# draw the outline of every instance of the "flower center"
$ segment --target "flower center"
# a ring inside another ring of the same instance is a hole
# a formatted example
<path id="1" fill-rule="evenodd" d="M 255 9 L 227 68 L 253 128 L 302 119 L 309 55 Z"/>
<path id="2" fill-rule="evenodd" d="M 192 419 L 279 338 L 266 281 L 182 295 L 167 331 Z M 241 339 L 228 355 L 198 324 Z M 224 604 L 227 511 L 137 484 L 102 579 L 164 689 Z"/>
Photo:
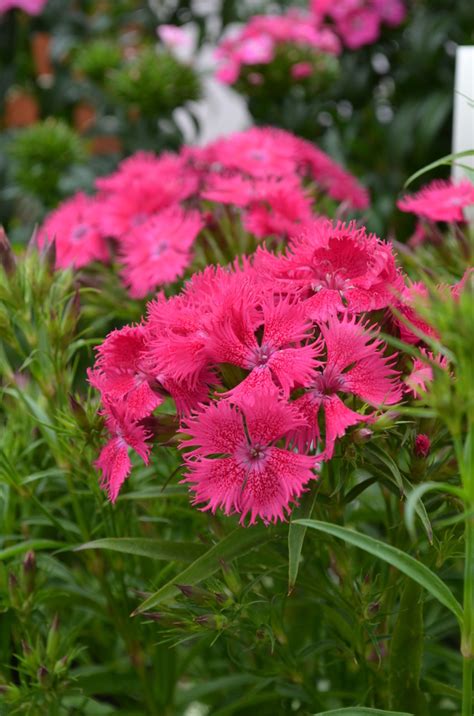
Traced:
<path id="1" fill-rule="evenodd" d="M 236 456 L 242 467 L 249 469 L 262 468 L 266 461 L 268 454 L 268 446 L 261 445 L 257 443 L 253 444 L 244 443 L 238 448 Z"/>
<path id="2" fill-rule="evenodd" d="M 328 395 L 332 395 L 344 389 L 345 385 L 345 379 L 341 373 L 329 367 L 327 367 L 322 374 L 317 375 L 313 383 L 313 387 L 312 392 L 318 397 L 322 397 Z"/>
<path id="3" fill-rule="evenodd" d="M 266 344 L 255 349 L 252 353 L 249 360 L 249 368 L 264 367 L 266 366 L 271 356 L 275 351 L 272 347 Z"/>
<path id="4" fill-rule="evenodd" d="M 84 223 L 80 223 L 72 229 L 71 234 L 71 238 L 74 242 L 81 239 L 86 235 L 89 230 L 89 226 L 88 225 Z"/>

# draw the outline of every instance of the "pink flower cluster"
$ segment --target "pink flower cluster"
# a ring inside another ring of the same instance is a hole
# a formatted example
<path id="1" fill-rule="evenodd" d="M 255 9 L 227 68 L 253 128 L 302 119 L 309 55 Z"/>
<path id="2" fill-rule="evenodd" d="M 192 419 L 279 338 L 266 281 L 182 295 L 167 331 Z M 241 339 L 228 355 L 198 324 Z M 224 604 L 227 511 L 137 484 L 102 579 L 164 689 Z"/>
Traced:
<path id="1" fill-rule="evenodd" d="M 337 55 L 341 49 L 339 40 L 333 31 L 327 27 L 316 27 L 313 16 L 290 9 L 285 15 L 254 15 L 237 34 L 223 40 L 215 53 L 220 64 L 215 77 L 227 84 L 234 84 L 239 78 L 242 68 L 246 66 L 271 64 L 278 49 L 285 46 L 309 50 L 317 54 L 322 53 Z M 311 62 L 297 62 L 292 66 L 292 75 L 294 79 L 301 79 L 311 74 L 313 70 Z M 258 83 L 258 75 L 254 74 L 254 79 Z"/>
<path id="2" fill-rule="evenodd" d="M 377 41 L 380 35 L 382 24 L 391 27 L 396 27 L 402 23 L 406 14 L 405 3 L 401 0 L 340 0 L 333 2 L 326 0 L 311 0 L 311 10 L 318 26 L 325 21 L 329 21 L 345 46 L 354 50 L 366 45 L 372 44 Z"/>
<path id="3" fill-rule="evenodd" d="M 319 197 L 329 196 L 336 202 L 356 210 L 368 207 L 368 195 L 355 179 L 315 146 L 282 130 L 266 128 L 253 128 L 218 140 L 206 147 L 185 147 L 177 154 L 165 153 L 160 156 L 141 152 L 121 162 L 116 172 L 96 181 L 97 192 L 94 197 L 79 193 L 62 204 L 48 216 L 38 233 L 39 247 L 55 240 L 57 268 L 84 267 L 95 261 L 107 263 L 117 259 L 122 277 L 132 297 L 140 298 L 183 277 L 193 259 L 193 247 L 202 230 L 212 231 L 222 219 L 222 204 L 228 205 L 237 223 L 241 221 L 245 229 L 261 239 L 273 236 L 282 241 L 299 230 L 314 217 Z M 216 240 L 223 241 L 224 232 L 220 231 Z"/>
<path id="4" fill-rule="evenodd" d="M 170 298 L 160 295 L 149 304 L 144 322 L 112 332 L 98 349 L 96 365 L 89 373 L 90 383 L 101 392 L 103 411 L 110 436 L 97 461 L 102 485 L 113 502 L 131 469 L 130 447 L 147 463 L 154 436 L 170 430 L 162 421 L 170 418 L 161 414 L 159 405 L 171 397 L 180 423 L 176 427 L 187 472 L 185 479 L 197 504 L 206 510 L 240 514 L 241 521 L 282 521 L 312 479 L 316 480 L 321 462 L 332 458 L 337 443 L 351 426 L 373 422 L 380 408 L 400 402 L 405 388 L 396 365 L 397 359 L 378 336 L 383 315 L 384 330 L 399 329 L 390 317 L 390 309 L 401 304 L 405 282 L 390 245 L 352 223 L 344 224 L 320 218 L 308 223 L 299 237 L 291 239 L 284 253 L 273 253 L 262 247 L 242 262 L 223 268 L 210 267 L 194 275 L 179 294 Z"/>

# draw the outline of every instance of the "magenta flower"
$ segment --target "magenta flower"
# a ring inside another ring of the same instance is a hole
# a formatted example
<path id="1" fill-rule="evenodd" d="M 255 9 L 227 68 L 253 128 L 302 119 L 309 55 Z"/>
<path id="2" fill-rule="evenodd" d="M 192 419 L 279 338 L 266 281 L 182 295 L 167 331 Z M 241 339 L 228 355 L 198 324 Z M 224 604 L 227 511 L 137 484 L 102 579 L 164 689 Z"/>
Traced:
<path id="1" fill-rule="evenodd" d="M 108 262 L 109 258 L 109 250 L 100 227 L 103 208 L 99 200 L 81 193 L 79 193 L 61 204 L 57 209 L 49 214 L 38 233 L 38 244 L 40 248 L 54 241 L 56 252 L 56 268 L 66 268 L 72 266 L 77 269 L 87 265 L 94 261 Z"/>
<path id="2" fill-rule="evenodd" d="M 341 319 L 333 318 L 326 324 L 321 324 L 321 331 L 326 349 L 326 361 L 321 371 L 317 373 L 310 387 L 295 401 L 295 405 L 306 418 L 306 424 L 292 435 L 300 449 L 311 446 L 315 448 L 320 439 L 318 419 L 321 409 L 324 413 L 325 425 L 325 445 L 322 459 L 331 459 L 336 439 L 344 435 L 348 427 L 367 420 L 371 417 L 354 410 L 345 405 L 340 395 L 353 395 L 372 406 L 391 405 L 400 401 L 402 396 L 398 374 L 393 368 L 393 356 L 387 357 L 382 353 L 385 347 L 382 341 L 374 337 L 375 330 L 347 316 Z"/>
<path id="3" fill-rule="evenodd" d="M 279 400 L 275 393 L 259 393 L 251 406 L 242 405 L 238 407 L 223 401 L 213 403 L 194 417 L 183 424 L 182 432 L 185 438 L 182 443 L 183 448 L 194 447 L 185 460 L 190 474 L 183 481 L 190 484 L 195 496 L 194 504 L 206 503 L 204 509 L 214 512 L 221 507 L 225 514 L 239 513 L 242 524 L 248 514 L 252 525 L 259 517 L 266 523 L 284 520 L 292 502 L 300 496 L 306 484 L 315 477 L 313 470 L 317 466 L 315 458 L 276 446 L 291 432 L 295 430 L 304 422 L 293 406 Z"/>
<path id="4" fill-rule="evenodd" d="M 129 454 L 130 447 L 141 457 L 145 464 L 148 464 L 149 454 L 151 447 L 146 441 L 152 437 L 141 424 L 132 421 L 129 416 L 111 405 L 106 405 L 107 412 L 106 425 L 111 437 L 102 449 L 95 465 L 101 472 L 100 484 L 101 488 L 107 491 L 110 502 L 115 502 L 123 483 L 130 473 L 131 469 L 131 462 Z"/>
<path id="5" fill-rule="evenodd" d="M 404 380 L 405 385 L 408 393 L 412 393 L 415 398 L 421 398 L 428 390 L 434 378 L 433 371 L 433 364 L 444 370 L 448 370 L 448 361 L 446 357 L 441 354 L 434 355 L 433 353 L 423 348 L 420 349 L 421 357 L 413 358 L 412 368 L 410 373 Z"/>
<path id="6" fill-rule="evenodd" d="M 106 404 L 121 405 L 131 420 L 140 420 L 149 416 L 158 405 L 162 402 L 163 398 L 157 391 L 159 387 L 145 368 L 145 361 L 148 344 L 148 335 L 144 326 L 126 326 L 120 330 L 116 330 L 109 334 L 97 350 L 98 356 L 94 370 L 89 371 L 89 382 L 100 391 Z"/>
<path id="7" fill-rule="evenodd" d="M 356 8 L 345 13 L 342 12 L 335 17 L 336 25 L 338 31 L 342 38 L 344 44 L 351 49 L 357 49 L 365 45 L 374 43 L 378 38 L 380 34 L 380 17 L 378 13 L 371 9 L 362 7 Z"/>
<path id="8" fill-rule="evenodd" d="M 288 299 L 277 300 L 274 295 L 268 293 L 251 302 L 244 295 L 234 305 L 230 306 L 221 320 L 215 322 L 209 335 L 207 351 L 212 361 L 219 364 L 226 363 L 239 367 L 249 373 L 246 377 L 226 394 L 233 402 L 251 404 L 260 391 L 269 391 L 278 387 L 287 398 L 295 385 L 306 386 L 312 380 L 317 364 L 318 346 L 309 342 L 311 326 L 306 317 L 304 307 Z M 257 334 L 262 331 L 261 341 L 257 340 Z"/>
<path id="9" fill-rule="evenodd" d="M 423 188 L 416 194 L 406 196 L 397 202 L 398 208 L 405 212 L 413 213 L 419 217 L 433 221 L 460 222 L 466 221 L 463 212 L 466 207 L 474 205 L 474 186 L 467 178 L 456 184 L 446 181 L 435 180 Z"/>
<path id="10" fill-rule="evenodd" d="M 414 446 L 414 451 L 416 456 L 425 458 L 429 455 L 431 447 L 431 442 L 429 437 L 425 434 L 420 433 L 416 435 Z"/>
<path id="11" fill-rule="evenodd" d="M 198 211 L 186 212 L 177 205 L 163 210 L 150 218 L 123 237 L 119 254 L 123 264 L 122 275 L 132 297 L 141 298 L 154 291 L 161 285 L 171 283 L 182 277 L 192 259 L 192 246 L 204 223 Z"/>
<path id="12" fill-rule="evenodd" d="M 322 321 L 339 312 L 359 313 L 384 308 L 392 304 L 396 295 L 403 288 L 403 280 L 396 266 L 392 248 L 373 234 L 367 234 L 365 228 L 356 228 L 355 224 L 334 223 L 326 219 L 319 219 L 306 228 L 302 236 L 291 239 L 286 255 L 276 256 L 263 249 L 257 252 L 255 266 L 277 290 L 296 297 L 304 303 L 307 313 L 313 320 Z"/>

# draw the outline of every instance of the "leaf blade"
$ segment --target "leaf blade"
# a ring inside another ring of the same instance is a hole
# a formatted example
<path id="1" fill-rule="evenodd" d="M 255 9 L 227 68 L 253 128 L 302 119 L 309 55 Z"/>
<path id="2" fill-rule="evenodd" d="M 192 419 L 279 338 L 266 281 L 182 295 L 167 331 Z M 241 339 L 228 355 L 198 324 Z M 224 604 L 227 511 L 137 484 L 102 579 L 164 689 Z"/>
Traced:
<path id="1" fill-rule="evenodd" d="M 254 527 L 249 529 L 237 528 L 195 561 L 190 566 L 164 585 L 141 604 L 131 615 L 134 616 L 155 607 L 159 603 L 175 596 L 179 591 L 175 584 L 187 584 L 192 585 L 214 574 L 220 567 L 221 561 L 229 561 L 248 552 L 252 549 L 271 540 L 273 535 L 269 528 L 261 527 Z"/>
<path id="2" fill-rule="evenodd" d="M 74 548 L 75 552 L 91 549 L 103 549 L 136 556 L 147 557 L 153 559 L 160 560 L 192 562 L 205 552 L 205 547 L 201 545 L 190 542 L 177 542 L 147 538 L 104 538 L 85 543 Z"/>
<path id="3" fill-rule="evenodd" d="M 451 611 L 456 617 L 461 625 L 463 617 L 463 612 L 462 608 L 449 588 L 438 576 L 422 563 L 411 556 L 392 546 L 373 538 L 342 526 L 315 520 L 298 520 L 299 523 L 343 540 L 379 558 L 395 567 L 422 586 L 435 598 Z"/>

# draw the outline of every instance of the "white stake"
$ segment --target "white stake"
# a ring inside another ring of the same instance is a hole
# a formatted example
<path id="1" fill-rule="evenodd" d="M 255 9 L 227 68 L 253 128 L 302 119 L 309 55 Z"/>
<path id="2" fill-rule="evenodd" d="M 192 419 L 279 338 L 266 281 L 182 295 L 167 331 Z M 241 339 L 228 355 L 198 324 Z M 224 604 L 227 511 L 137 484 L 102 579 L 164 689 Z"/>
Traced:
<path id="1" fill-rule="evenodd" d="M 454 99 L 453 133 L 452 152 L 457 153 L 469 150 L 474 150 L 474 46 L 458 46 L 456 54 L 456 65 Z M 457 181 L 466 176 L 474 183 L 474 156 L 459 158 L 456 162 L 472 167 L 472 171 L 458 166 L 452 166 L 452 180 Z"/>

